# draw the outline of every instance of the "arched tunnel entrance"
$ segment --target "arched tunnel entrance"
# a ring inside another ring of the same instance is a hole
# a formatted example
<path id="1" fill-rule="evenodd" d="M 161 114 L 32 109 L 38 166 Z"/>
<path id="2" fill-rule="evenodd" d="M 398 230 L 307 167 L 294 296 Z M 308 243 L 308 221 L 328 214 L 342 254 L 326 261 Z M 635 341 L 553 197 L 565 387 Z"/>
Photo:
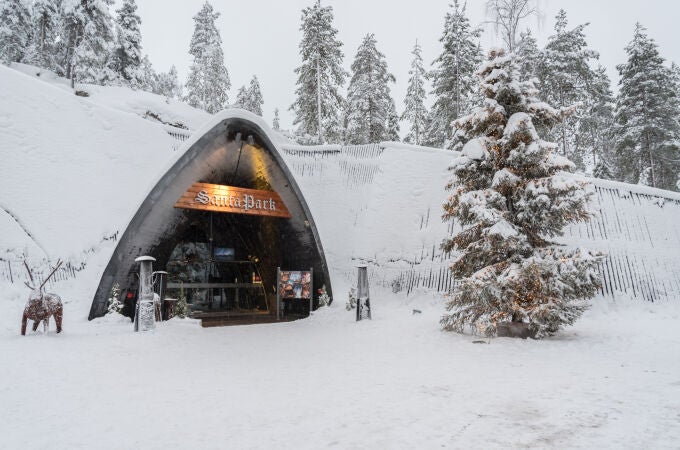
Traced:
<path id="1" fill-rule="evenodd" d="M 136 257 L 147 254 L 157 259 L 153 269 L 168 271 L 167 295 L 173 297 L 185 295 L 194 317 L 209 318 L 248 316 L 251 322 L 271 321 L 277 312 L 277 293 L 283 293 L 276 269 L 306 273 L 308 283 L 287 287 L 284 312 L 293 318 L 307 315 L 318 302 L 318 288 L 324 286 L 331 295 L 330 279 L 321 243 L 310 212 L 299 188 L 268 135 L 256 122 L 245 119 L 240 117 L 223 117 L 191 146 L 163 176 L 146 198 L 123 234 L 103 274 L 90 311 L 90 319 L 105 314 L 114 284 L 119 286 L 123 297 L 136 295 L 138 267 L 133 263 Z"/>

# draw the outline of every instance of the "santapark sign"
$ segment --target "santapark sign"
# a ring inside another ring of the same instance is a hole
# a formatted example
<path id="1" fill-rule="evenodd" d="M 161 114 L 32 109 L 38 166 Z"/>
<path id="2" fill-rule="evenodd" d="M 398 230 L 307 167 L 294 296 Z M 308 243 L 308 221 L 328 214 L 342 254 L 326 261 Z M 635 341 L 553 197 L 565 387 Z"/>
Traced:
<path id="1" fill-rule="evenodd" d="M 279 195 L 275 192 L 204 183 L 197 182 L 190 187 L 175 204 L 174 208 L 180 208 L 229 213 L 243 214 L 285 218 L 290 218 L 291 216 Z"/>

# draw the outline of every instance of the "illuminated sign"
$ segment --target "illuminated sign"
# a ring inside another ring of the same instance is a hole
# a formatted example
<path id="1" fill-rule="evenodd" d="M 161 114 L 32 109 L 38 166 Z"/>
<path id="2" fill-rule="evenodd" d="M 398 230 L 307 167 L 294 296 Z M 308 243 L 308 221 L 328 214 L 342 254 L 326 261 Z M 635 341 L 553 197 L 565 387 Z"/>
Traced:
<path id="1" fill-rule="evenodd" d="M 243 214 L 285 218 L 290 218 L 291 216 L 283 202 L 276 192 L 250 189 L 204 183 L 194 183 L 175 204 L 175 208 L 180 208 L 229 213 Z"/>

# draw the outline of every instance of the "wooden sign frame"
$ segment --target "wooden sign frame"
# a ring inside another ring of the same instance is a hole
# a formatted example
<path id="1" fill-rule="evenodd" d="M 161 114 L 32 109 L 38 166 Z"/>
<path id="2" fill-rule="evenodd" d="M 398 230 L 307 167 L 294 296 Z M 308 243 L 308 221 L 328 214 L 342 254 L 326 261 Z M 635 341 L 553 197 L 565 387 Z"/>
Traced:
<path id="1" fill-rule="evenodd" d="M 273 191 L 267 191 L 196 182 L 176 201 L 174 208 L 180 208 L 227 213 L 286 218 L 292 217 L 278 194 Z"/>

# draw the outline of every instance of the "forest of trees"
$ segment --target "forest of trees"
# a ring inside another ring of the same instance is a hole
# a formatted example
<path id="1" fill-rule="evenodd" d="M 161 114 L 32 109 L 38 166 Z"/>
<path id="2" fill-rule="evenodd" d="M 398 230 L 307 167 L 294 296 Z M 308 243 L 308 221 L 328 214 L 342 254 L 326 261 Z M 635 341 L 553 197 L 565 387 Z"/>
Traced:
<path id="1" fill-rule="evenodd" d="M 590 24 L 569 24 L 567 11 L 561 10 L 553 20 L 553 31 L 542 49 L 524 22 L 538 11 L 529 0 L 487 0 L 487 15 L 517 63 L 520 80 L 533 80 L 544 101 L 557 109 L 572 112 L 550 130 L 538 130 L 558 146 L 558 153 L 571 159 L 579 171 L 600 177 L 680 191 L 680 67 L 666 62 L 645 27 L 638 23 L 625 48 L 627 59 L 616 66 L 620 77 L 616 95 L 604 68 L 598 63 L 599 53 L 588 46 L 585 31 Z M 295 101 L 289 108 L 294 115 L 292 136 L 304 143 L 363 143 L 401 139 L 419 145 L 458 150 L 466 143 L 466 137 L 452 126 L 455 120 L 466 115 L 484 100 L 475 89 L 475 77 L 486 51 L 480 44 L 481 28 L 471 25 L 464 3 L 454 0 L 443 19 L 438 56 L 428 64 L 422 57 L 423 41 L 408 49 L 413 59 L 408 73 L 394 75 L 381 49 L 380 36 L 367 33 L 346 71 L 343 46 L 335 26 L 333 9 L 317 0 L 301 12 L 300 64 L 296 69 Z M 124 0 L 119 9 L 113 10 L 113 0 L 84 0 L 73 2 L 58 0 L 4 0 L 0 6 L 0 61 L 6 64 L 20 62 L 47 69 L 76 83 L 126 86 L 176 99 L 211 113 L 230 106 L 240 107 L 262 116 L 264 101 L 257 74 L 229 102 L 230 78 L 225 62 L 222 39 L 216 21 L 221 14 L 207 1 L 193 18 L 195 28 L 187 50 L 193 60 L 185 84 L 181 83 L 174 65 L 165 72 L 156 72 L 142 47 L 141 24 L 135 0 Z M 403 76 L 409 83 L 403 104 L 400 108 L 391 93 L 396 78 Z M 279 128 L 278 108 L 274 122 Z"/>

